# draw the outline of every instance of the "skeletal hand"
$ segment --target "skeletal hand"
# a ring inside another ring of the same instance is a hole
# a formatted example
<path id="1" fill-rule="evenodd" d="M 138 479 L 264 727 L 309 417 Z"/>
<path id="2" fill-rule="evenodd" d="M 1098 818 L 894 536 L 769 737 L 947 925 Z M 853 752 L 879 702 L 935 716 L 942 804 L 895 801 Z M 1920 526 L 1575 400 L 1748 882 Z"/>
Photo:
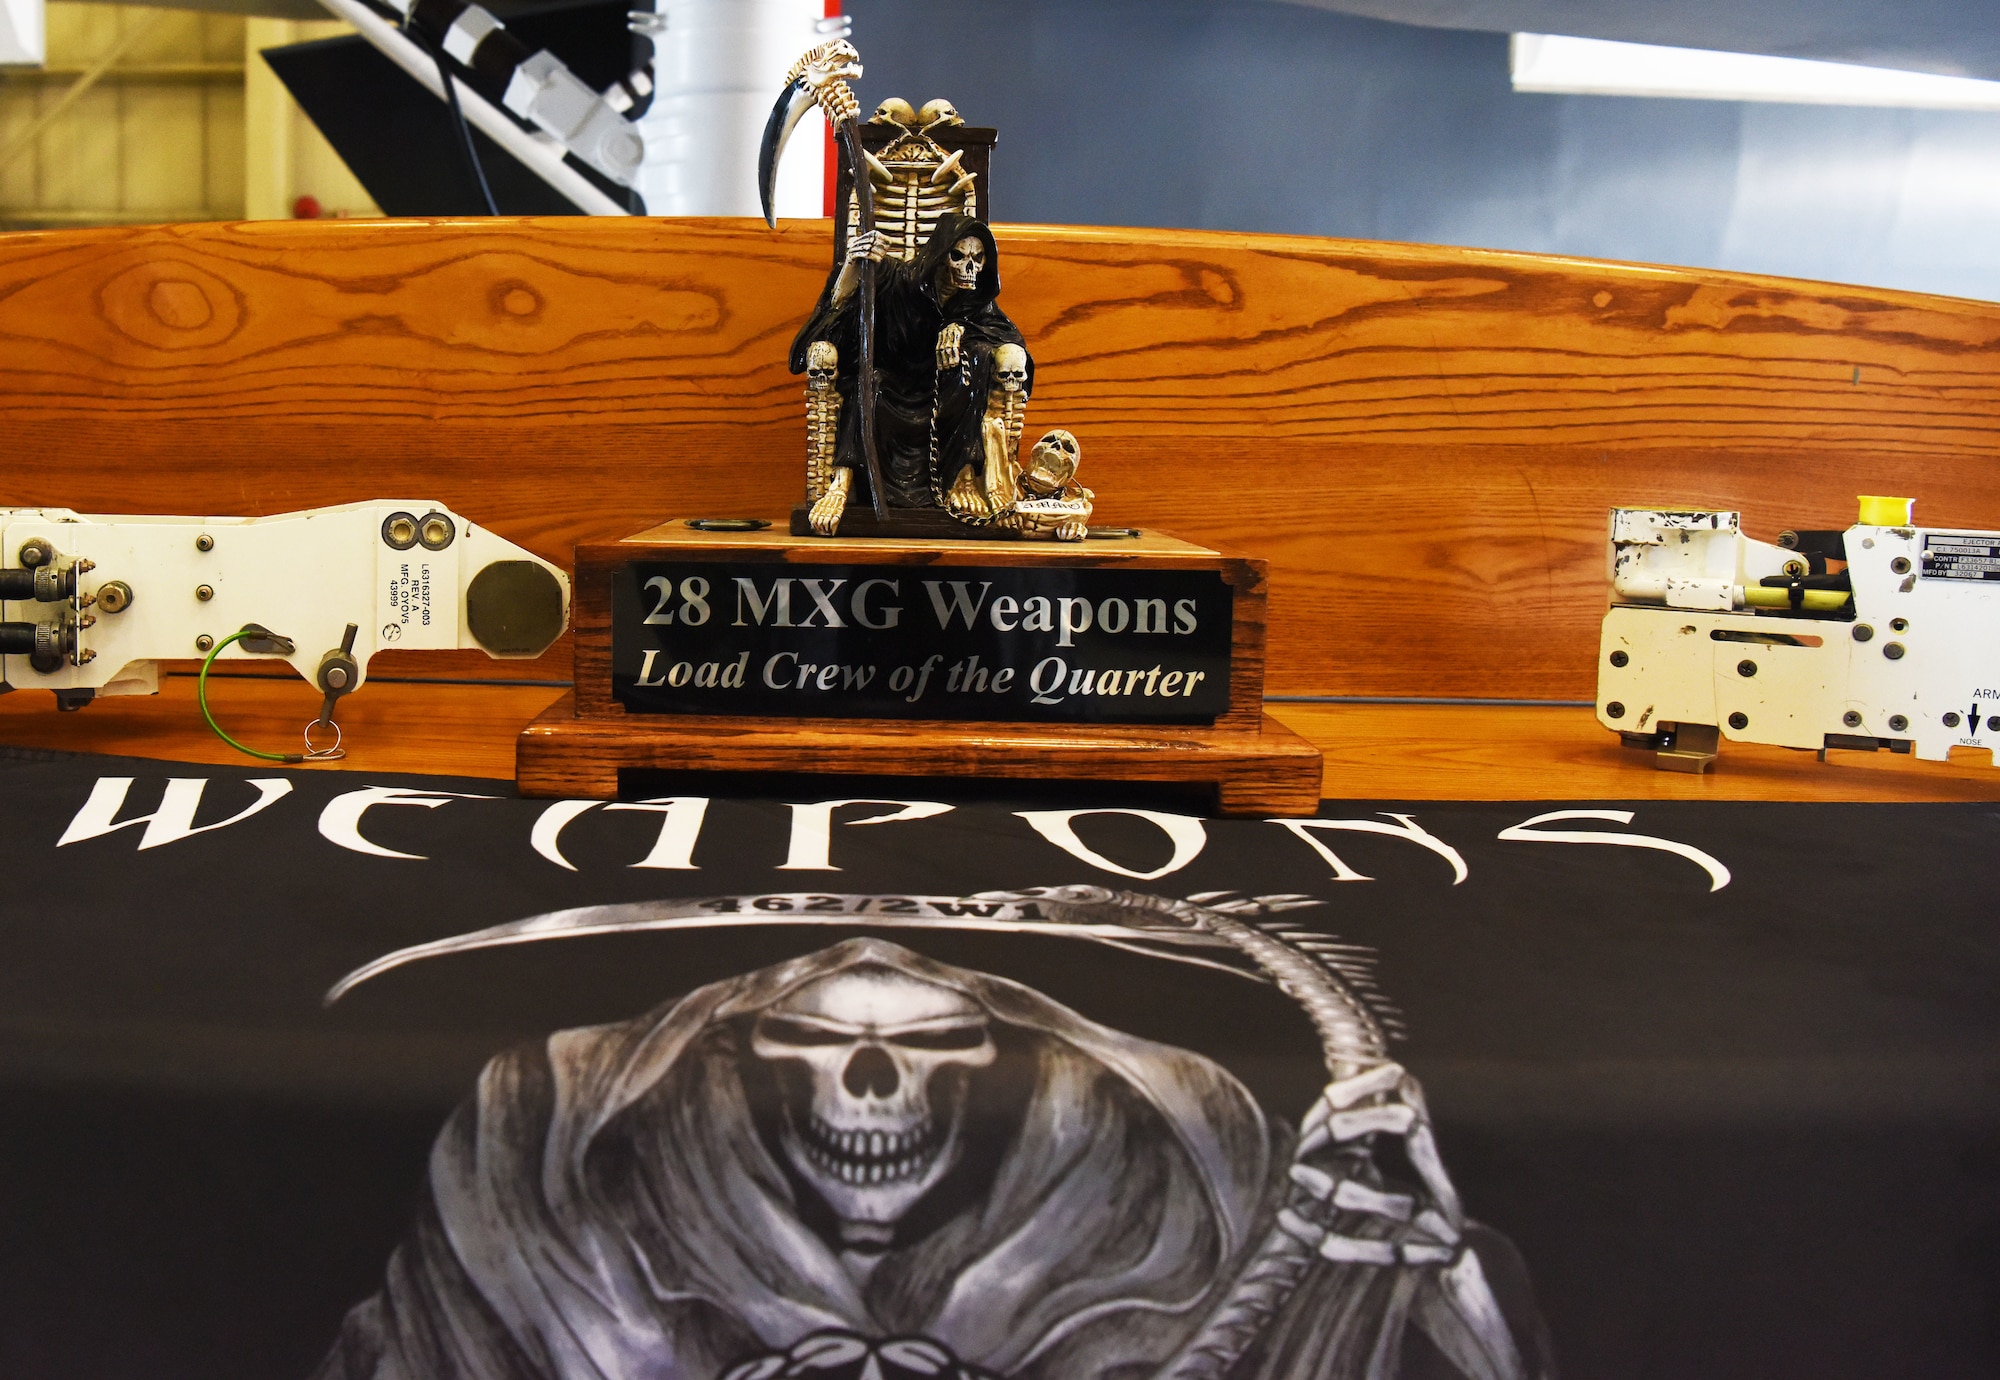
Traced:
<path id="1" fill-rule="evenodd" d="M 1088 532 L 1088 523 L 1080 519 L 1070 519 L 1059 522 L 1055 527 L 1053 533 L 1054 539 L 1060 541 L 1080 541 L 1086 539 Z"/>
<path id="2" fill-rule="evenodd" d="M 1420 1087 L 1399 1064 L 1385 1062 L 1363 1073 L 1329 1084 L 1304 1119 L 1289 1177 L 1312 1198 L 1315 1222 L 1289 1207 L 1280 1211 L 1279 1226 L 1330 1261 L 1380 1265 L 1449 1265 L 1459 1258 L 1464 1222 L 1460 1201 L 1437 1152 Z M 1363 1173 L 1372 1178 L 1368 1141 L 1374 1135 L 1401 1137 L 1407 1158 L 1422 1180 L 1423 1193 L 1415 1195 L 1384 1191 L 1363 1181 Z M 1359 1214 L 1361 1222 L 1352 1226 L 1338 1218 L 1337 1213 Z"/>
<path id="3" fill-rule="evenodd" d="M 937 368 L 940 372 L 956 369 L 960 366 L 964 326 L 959 323 L 951 323 L 943 327 L 939 335 L 936 348 Z"/>
<path id="4" fill-rule="evenodd" d="M 848 242 L 847 259 L 849 263 L 858 263 L 863 260 L 879 262 L 886 257 L 889 247 L 879 231 L 859 232 Z"/>

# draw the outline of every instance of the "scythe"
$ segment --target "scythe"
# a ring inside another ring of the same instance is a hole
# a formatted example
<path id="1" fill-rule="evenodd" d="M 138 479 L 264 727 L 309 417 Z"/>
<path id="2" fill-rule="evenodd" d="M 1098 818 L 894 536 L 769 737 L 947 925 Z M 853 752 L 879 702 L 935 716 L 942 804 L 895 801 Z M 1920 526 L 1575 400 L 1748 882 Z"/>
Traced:
<path id="1" fill-rule="evenodd" d="M 846 80 L 862 75 L 858 52 L 845 40 L 836 40 L 811 49 L 794 64 L 768 120 L 760 147 L 758 173 L 761 204 L 768 224 L 775 229 L 776 174 L 783 148 L 807 109 L 817 104 L 838 138 L 849 167 L 857 208 L 859 233 L 871 233 L 875 228 L 874 198 L 858 124 L 859 106 Z M 873 508 L 877 519 L 886 518 L 886 500 L 875 427 L 877 379 L 874 361 L 877 263 L 865 258 L 859 261 L 858 346 L 857 394 L 861 448 L 869 480 Z"/>

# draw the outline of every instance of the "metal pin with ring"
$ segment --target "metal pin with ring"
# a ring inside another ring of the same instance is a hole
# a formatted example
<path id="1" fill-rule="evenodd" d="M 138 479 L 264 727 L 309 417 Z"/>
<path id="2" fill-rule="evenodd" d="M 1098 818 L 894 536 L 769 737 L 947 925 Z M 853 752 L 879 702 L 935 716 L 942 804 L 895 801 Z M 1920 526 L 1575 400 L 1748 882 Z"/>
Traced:
<path id="1" fill-rule="evenodd" d="M 344 756 L 341 740 L 341 730 L 332 716 L 338 700 L 355 689 L 359 679 L 359 665 L 351 653 L 358 634 L 358 625 L 350 622 L 345 629 L 341 647 L 324 655 L 318 669 L 317 682 L 325 697 L 318 717 L 306 726 L 305 737 L 309 760 L 333 760 Z M 313 743 L 313 730 L 321 726 L 331 729 L 336 737 L 334 743 L 322 750 Z"/>

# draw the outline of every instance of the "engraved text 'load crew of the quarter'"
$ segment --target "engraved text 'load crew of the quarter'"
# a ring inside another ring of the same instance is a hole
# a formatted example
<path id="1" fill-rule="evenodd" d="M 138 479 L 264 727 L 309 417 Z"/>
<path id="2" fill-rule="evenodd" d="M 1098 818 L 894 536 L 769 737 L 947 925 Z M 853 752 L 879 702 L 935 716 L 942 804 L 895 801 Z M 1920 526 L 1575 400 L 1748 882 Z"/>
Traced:
<path id="1" fill-rule="evenodd" d="M 1000 306 L 1001 248 L 990 226 L 993 130 L 968 126 L 948 101 L 885 100 L 865 121 L 848 83 L 862 72 L 856 50 L 842 40 L 815 47 L 793 65 L 766 130 L 758 170 L 768 219 L 784 141 L 809 108 L 822 110 L 841 150 L 831 268 L 790 348 L 789 368 L 805 377 L 805 495 L 787 523 L 682 519 L 577 552 L 576 691 L 523 732 L 516 776 L 530 795 L 670 794 L 675 773 L 779 772 L 1188 784 L 1210 790 L 1225 813 L 1312 813 L 1320 797 L 1320 754 L 1263 713 L 1266 565 L 1152 532 L 1091 527 L 1094 493 L 1078 482 L 1079 438 L 1058 427 L 1023 445 L 1036 368 L 1028 343 Z"/>

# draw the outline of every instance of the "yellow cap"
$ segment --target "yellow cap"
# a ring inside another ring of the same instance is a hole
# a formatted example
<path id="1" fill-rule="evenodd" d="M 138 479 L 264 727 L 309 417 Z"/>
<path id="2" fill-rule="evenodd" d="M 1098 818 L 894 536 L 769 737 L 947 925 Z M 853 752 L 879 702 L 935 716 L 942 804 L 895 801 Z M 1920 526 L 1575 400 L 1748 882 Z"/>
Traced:
<path id="1" fill-rule="evenodd" d="M 1859 525 L 1894 527 L 1909 526 L 1912 522 L 1913 499 L 1901 497 L 1869 496 L 1859 496 Z"/>

